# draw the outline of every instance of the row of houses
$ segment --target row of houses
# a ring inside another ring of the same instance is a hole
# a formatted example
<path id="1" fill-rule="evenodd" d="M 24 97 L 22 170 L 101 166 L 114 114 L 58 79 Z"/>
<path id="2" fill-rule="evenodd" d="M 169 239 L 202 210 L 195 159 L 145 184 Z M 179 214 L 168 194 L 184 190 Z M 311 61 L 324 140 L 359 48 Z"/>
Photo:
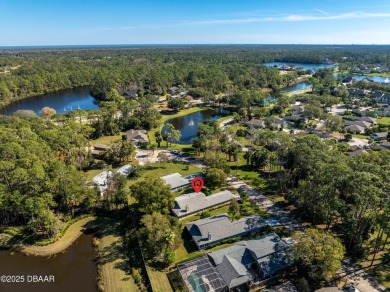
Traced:
<path id="1" fill-rule="evenodd" d="M 364 90 L 360 89 L 349 88 L 347 91 L 348 91 L 349 95 L 350 96 L 362 98 L 367 97 L 372 98 L 379 102 L 386 103 L 390 103 L 390 93 L 385 93 L 377 91 Z"/>
<path id="2" fill-rule="evenodd" d="M 270 117 L 265 119 L 252 119 L 249 121 L 245 122 L 245 125 L 248 127 L 256 129 L 265 128 L 269 128 L 280 129 L 286 126 L 287 125 L 285 120 L 279 117 L 273 116 Z"/>
<path id="3" fill-rule="evenodd" d="M 188 291 L 237 291 L 248 290 L 250 286 L 290 266 L 293 262 L 293 258 L 287 244 L 275 232 L 261 237 L 245 241 L 240 241 L 227 248 L 211 252 L 204 256 L 178 265 L 177 268 Z M 233 221 L 226 213 L 185 223 L 185 230 L 198 250 L 202 250 L 220 243 L 228 239 L 243 237 L 260 232 L 268 226 L 276 226 L 280 224 L 274 219 L 264 219 L 257 215 L 249 216 Z M 175 202 L 172 213 L 180 219 L 193 214 L 201 212 L 220 205 L 226 204 L 240 197 L 227 190 L 206 196 L 203 192 L 183 194 L 175 198 Z M 201 172 L 182 177 L 178 172 L 162 177 L 166 185 L 170 186 L 172 193 L 190 186 L 192 178 L 203 176 Z"/>
<path id="4" fill-rule="evenodd" d="M 343 123 L 342 124 L 346 130 L 348 132 L 360 134 L 363 133 L 369 128 L 376 124 L 376 119 L 371 117 L 366 117 L 368 116 L 362 117 L 351 116 L 343 119 Z"/>

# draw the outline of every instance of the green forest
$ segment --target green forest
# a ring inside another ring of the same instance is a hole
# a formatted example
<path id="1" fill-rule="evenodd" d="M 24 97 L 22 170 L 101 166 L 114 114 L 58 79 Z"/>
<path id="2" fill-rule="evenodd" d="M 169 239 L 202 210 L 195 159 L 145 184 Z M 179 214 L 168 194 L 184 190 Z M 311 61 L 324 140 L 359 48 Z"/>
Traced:
<path id="1" fill-rule="evenodd" d="M 179 84 L 186 85 L 202 95 L 223 93 L 229 90 L 242 89 L 270 88 L 275 90 L 291 82 L 291 76 L 279 75 L 277 69 L 264 67 L 261 63 L 274 61 L 318 64 L 326 58 L 338 63 L 345 69 L 349 68 L 358 63 L 379 63 L 390 65 L 386 54 L 387 46 L 276 46 L 272 45 L 254 46 L 220 46 L 136 47 L 84 49 L 29 49 L 0 50 L 0 105 L 5 105 L 15 100 L 68 88 L 90 86 L 94 96 L 104 100 L 106 92 L 115 87 L 118 91 L 130 88 L 136 89 L 141 96 L 151 94 L 164 94 L 171 86 Z"/>

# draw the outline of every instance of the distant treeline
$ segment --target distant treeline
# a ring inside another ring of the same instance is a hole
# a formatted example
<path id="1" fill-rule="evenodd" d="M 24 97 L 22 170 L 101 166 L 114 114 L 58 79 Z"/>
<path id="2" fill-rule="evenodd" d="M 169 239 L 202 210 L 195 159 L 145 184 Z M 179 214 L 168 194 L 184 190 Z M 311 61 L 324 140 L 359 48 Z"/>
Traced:
<path id="1" fill-rule="evenodd" d="M 388 53 L 390 46 L 356 46 L 272 45 L 247 45 L 243 46 L 144 46 L 105 48 L 40 49 L 17 49 L 0 51 L 0 105 L 30 96 L 52 92 L 57 90 L 81 86 L 92 86 L 94 94 L 98 97 L 103 97 L 112 87 L 118 90 L 137 89 L 139 94 L 164 94 L 170 86 L 181 84 L 196 89 L 201 89 L 214 94 L 221 93 L 233 89 L 241 90 L 246 89 L 269 88 L 276 89 L 291 81 L 280 76 L 275 68 L 267 68 L 261 63 L 276 61 L 284 62 L 319 63 L 325 59 L 350 64 L 351 60 L 358 63 L 377 63 L 390 64 Z"/>

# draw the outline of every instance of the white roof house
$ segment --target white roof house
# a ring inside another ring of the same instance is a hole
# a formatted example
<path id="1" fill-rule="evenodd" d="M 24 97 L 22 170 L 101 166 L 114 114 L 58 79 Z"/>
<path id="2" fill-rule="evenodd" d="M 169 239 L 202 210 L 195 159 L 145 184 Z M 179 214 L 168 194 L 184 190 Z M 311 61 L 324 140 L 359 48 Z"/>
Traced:
<path id="1" fill-rule="evenodd" d="M 165 183 L 166 185 L 170 185 L 171 187 L 171 191 L 174 192 L 178 191 L 183 188 L 191 185 L 191 181 L 194 177 L 201 176 L 202 178 L 203 174 L 201 173 L 196 173 L 183 177 L 178 173 L 174 173 L 169 175 L 161 177 L 161 178 Z"/>
<path id="2" fill-rule="evenodd" d="M 93 180 L 99 189 L 101 193 L 105 193 L 104 192 L 107 188 L 107 179 L 114 174 L 110 171 L 104 171 L 93 177 Z"/>
<path id="3" fill-rule="evenodd" d="M 109 171 L 104 171 L 93 177 L 93 181 L 97 186 L 102 196 L 108 186 L 107 184 L 107 180 L 113 175 L 113 172 L 108 170 Z M 125 176 L 128 176 L 131 171 L 131 166 L 129 165 L 124 165 L 115 172 Z"/>
<path id="4" fill-rule="evenodd" d="M 116 172 L 126 176 L 130 174 L 131 170 L 131 165 L 125 165 L 123 166 L 116 171 Z"/>

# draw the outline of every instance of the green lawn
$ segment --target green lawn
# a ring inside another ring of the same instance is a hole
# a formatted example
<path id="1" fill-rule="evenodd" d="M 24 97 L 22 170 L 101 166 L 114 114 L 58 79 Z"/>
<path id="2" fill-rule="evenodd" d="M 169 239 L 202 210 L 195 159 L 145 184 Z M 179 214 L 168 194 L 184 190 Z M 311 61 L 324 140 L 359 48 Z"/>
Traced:
<path id="1" fill-rule="evenodd" d="M 388 126 L 390 126 L 390 117 L 381 117 L 377 119 L 377 123 L 381 125 Z"/>
<path id="2" fill-rule="evenodd" d="M 94 140 L 90 140 L 90 144 L 93 145 L 99 144 L 108 145 L 113 142 L 122 139 L 122 135 L 126 134 L 124 133 L 126 132 L 122 132 L 118 135 L 112 136 L 104 136 Z"/>
<path id="3" fill-rule="evenodd" d="M 166 292 L 173 291 L 169 282 L 166 272 L 157 270 L 152 267 L 148 266 L 147 267 L 147 271 L 149 278 L 151 282 L 152 290 L 155 292 Z"/>
<path id="4" fill-rule="evenodd" d="M 232 118 L 233 116 L 234 115 L 231 115 L 227 116 L 220 118 L 215 121 L 216 123 L 220 124 L 225 121 Z"/>
<path id="5" fill-rule="evenodd" d="M 368 73 L 364 74 L 354 73 L 352 73 L 356 75 L 367 76 L 373 76 L 386 77 L 390 77 L 390 73 L 388 72 L 384 73 Z M 350 74 L 350 72 L 348 70 L 340 71 L 337 70 L 336 73 L 341 74 Z"/>
<path id="6" fill-rule="evenodd" d="M 99 254 L 99 263 L 101 272 L 100 287 L 104 287 L 104 291 L 137 291 L 138 289 L 132 277 L 129 273 L 129 267 L 125 253 L 122 236 L 123 232 L 120 222 L 112 220 L 105 217 L 100 226 L 99 235 L 100 235 L 96 241 Z"/>
<path id="7" fill-rule="evenodd" d="M 148 166 L 147 165 L 148 169 L 144 172 L 142 173 L 141 178 L 148 177 L 146 176 L 153 177 L 160 177 L 174 173 L 179 173 L 183 176 L 185 176 L 196 172 L 200 172 L 203 170 L 193 165 L 187 165 L 183 163 L 175 162 L 168 162 L 164 163 L 158 162 L 160 163 L 155 163 Z"/>
<path id="8" fill-rule="evenodd" d="M 354 137 L 362 139 L 369 139 L 370 137 L 366 135 L 358 134 L 352 134 L 352 140 L 353 138 Z"/>
<path id="9" fill-rule="evenodd" d="M 372 276 L 379 282 L 387 288 L 390 289 L 390 265 L 389 263 L 381 265 L 383 255 L 390 249 L 390 240 L 386 245 L 384 250 L 379 251 L 373 264 L 374 268 L 370 268 L 370 266 L 373 256 L 372 254 L 368 255 L 367 258 L 358 262 L 359 265 L 367 269 L 365 271 Z M 378 235 L 378 229 L 371 235 L 370 241 L 375 241 Z M 386 238 L 386 232 L 383 239 Z M 372 249 L 372 243 L 371 246 Z"/>

